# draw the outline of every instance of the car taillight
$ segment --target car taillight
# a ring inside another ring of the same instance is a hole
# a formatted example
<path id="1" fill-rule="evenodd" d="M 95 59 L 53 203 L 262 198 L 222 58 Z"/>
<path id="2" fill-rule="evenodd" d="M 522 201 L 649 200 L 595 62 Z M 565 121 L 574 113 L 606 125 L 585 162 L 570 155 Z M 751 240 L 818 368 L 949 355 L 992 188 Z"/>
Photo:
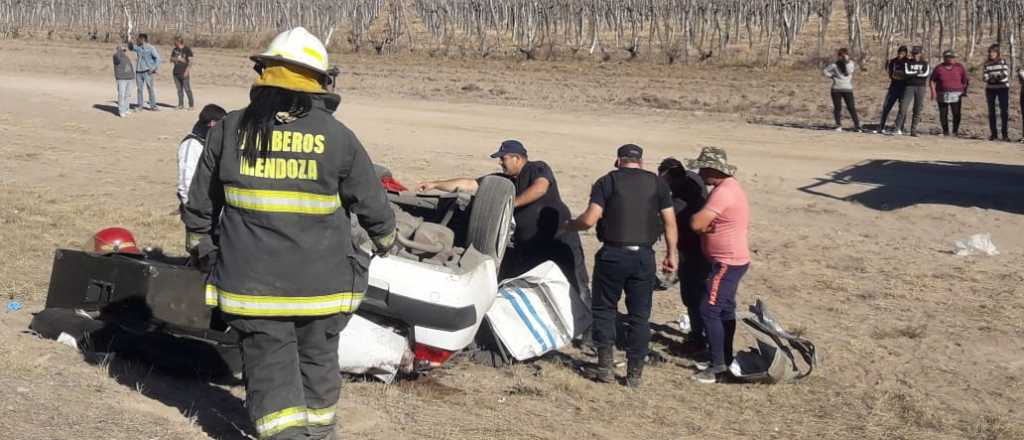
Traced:
<path id="1" fill-rule="evenodd" d="M 417 343 L 416 342 L 414 351 L 417 369 L 435 368 L 440 366 L 450 358 L 455 353 L 453 352 L 444 350 Z"/>

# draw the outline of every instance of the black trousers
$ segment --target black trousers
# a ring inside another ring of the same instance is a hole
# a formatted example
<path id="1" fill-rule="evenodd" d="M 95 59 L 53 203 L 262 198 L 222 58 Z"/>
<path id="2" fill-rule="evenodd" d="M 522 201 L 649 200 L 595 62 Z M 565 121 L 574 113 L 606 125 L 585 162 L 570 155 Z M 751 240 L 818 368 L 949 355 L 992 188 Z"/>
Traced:
<path id="1" fill-rule="evenodd" d="M 895 105 L 902 102 L 905 87 L 890 85 L 882 107 L 881 117 L 878 129 L 880 132 L 884 130 L 890 113 Z M 897 120 L 900 119 L 899 107 L 898 109 Z"/>
<path id="2" fill-rule="evenodd" d="M 832 90 L 831 95 L 833 106 L 833 115 L 836 126 L 841 126 L 842 108 L 842 103 L 845 102 L 846 107 L 853 121 L 855 128 L 860 128 L 860 123 L 855 104 L 855 99 L 852 91 L 838 91 Z"/>
<path id="3" fill-rule="evenodd" d="M 260 318 L 228 316 L 228 324 L 240 333 L 246 391 L 246 405 L 260 438 L 277 440 L 334 438 L 336 404 L 340 395 L 340 374 L 338 360 L 339 333 L 348 321 L 349 315 L 332 315 L 324 317 Z"/>
<path id="4" fill-rule="evenodd" d="M 629 360 L 642 362 L 647 356 L 650 337 L 649 321 L 651 312 L 652 296 L 656 278 L 655 251 L 649 247 L 643 247 L 636 251 L 618 247 L 604 246 L 597 252 L 593 276 L 593 337 L 595 346 L 599 348 L 613 345 L 616 335 L 616 316 L 618 303 L 624 291 L 627 311 L 626 355 Z"/>
<path id="5" fill-rule="evenodd" d="M 1004 138 L 1008 137 L 1009 101 L 1009 88 L 1003 88 L 1001 89 L 986 89 L 986 95 L 990 133 L 993 138 L 998 137 L 996 118 L 996 105 L 998 101 L 1001 124 L 1001 133 Z"/>
<path id="6" fill-rule="evenodd" d="M 705 281 L 710 270 L 711 266 L 700 250 L 695 253 L 687 253 L 683 255 L 684 259 L 680 265 L 679 272 L 681 300 L 687 309 L 687 315 L 690 321 L 691 332 L 688 339 L 697 344 L 706 344 L 707 340 L 705 332 L 705 327 L 701 313 L 700 308 L 705 292 Z"/>
<path id="7" fill-rule="evenodd" d="M 939 102 L 938 106 L 940 118 L 940 123 L 944 134 L 946 135 L 950 134 L 949 119 L 949 113 L 952 112 L 952 134 L 959 134 L 959 129 L 961 121 L 961 114 L 962 102 L 958 100 L 957 102 L 949 103 Z"/>
<path id="8" fill-rule="evenodd" d="M 1024 86 L 1022 86 L 1022 89 L 1020 95 L 1020 107 L 1021 111 L 1022 127 L 1022 140 L 1024 140 Z"/>

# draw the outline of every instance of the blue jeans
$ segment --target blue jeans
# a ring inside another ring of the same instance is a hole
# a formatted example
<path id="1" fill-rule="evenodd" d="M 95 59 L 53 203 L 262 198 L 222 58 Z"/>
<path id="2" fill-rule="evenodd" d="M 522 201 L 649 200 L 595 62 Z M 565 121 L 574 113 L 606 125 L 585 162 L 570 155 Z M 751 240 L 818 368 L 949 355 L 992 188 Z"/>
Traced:
<path id="1" fill-rule="evenodd" d="M 137 96 L 137 105 L 139 109 L 143 108 L 143 94 L 144 88 L 148 90 L 149 96 L 148 103 L 150 108 L 156 108 L 156 101 L 153 76 L 150 71 L 144 71 L 140 72 L 136 72 Z"/>
<path id="2" fill-rule="evenodd" d="M 705 294 L 700 308 L 704 323 L 712 360 L 712 367 L 717 372 L 723 372 L 733 360 L 733 340 L 736 326 L 735 319 L 736 299 L 739 283 L 750 265 L 732 266 L 714 262 L 711 267 L 705 282 Z"/>
<path id="3" fill-rule="evenodd" d="M 127 114 L 129 110 L 128 95 L 129 95 L 131 80 L 122 80 L 116 80 L 118 101 L 118 114 L 122 116 Z"/>
<path id="4" fill-rule="evenodd" d="M 650 335 L 649 322 L 656 269 L 654 250 L 649 247 L 643 247 L 635 251 L 605 245 L 598 251 L 593 272 L 592 302 L 593 320 L 593 339 L 596 347 L 611 346 L 615 342 L 617 306 L 624 290 L 627 313 L 628 332 L 626 336 L 626 351 L 628 360 L 642 361 L 647 357 Z"/>

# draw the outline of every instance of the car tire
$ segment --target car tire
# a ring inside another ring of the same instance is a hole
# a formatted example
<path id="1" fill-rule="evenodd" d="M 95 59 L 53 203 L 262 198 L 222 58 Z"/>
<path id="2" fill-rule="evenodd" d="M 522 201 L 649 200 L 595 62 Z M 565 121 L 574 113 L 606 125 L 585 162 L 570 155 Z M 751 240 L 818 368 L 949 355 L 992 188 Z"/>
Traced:
<path id="1" fill-rule="evenodd" d="M 510 241 L 512 233 L 512 219 L 514 211 L 515 186 L 509 180 L 498 176 L 486 176 L 481 181 L 471 204 L 468 224 L 467 243 L 480 252 L 491 257 L 500 262 Z"/>

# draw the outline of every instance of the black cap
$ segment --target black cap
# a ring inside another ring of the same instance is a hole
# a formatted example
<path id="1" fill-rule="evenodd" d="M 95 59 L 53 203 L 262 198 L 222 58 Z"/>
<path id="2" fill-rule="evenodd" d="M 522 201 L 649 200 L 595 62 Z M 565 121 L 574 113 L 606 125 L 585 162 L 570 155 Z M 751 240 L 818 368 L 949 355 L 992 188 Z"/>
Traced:
<path id="1" fill-rule="evenodd" d="M 668 157 L 661 162 L 658 167 L 658 173 L 661 174 L 671 169 L 679 167 L 683 167 L 683 164 L 677 159 L 673 157 Z"/>
<path id="2" fill-rule="evenodd" d="M 509 154 L 517 154 L 523 156 L 527 156 L 527 151 L 523 144 L 516 140 L 506 140 L 501 143 L 499 150 L 490 156 L 492 158 L 499 158 Z"/>
<path id="3" fill-rule="evenodd" d="M 913 46 L 911 50 L 911 53 L 914 54 L 919 54 L 923 52 L 923 50 L 922 46 Z"/>
<path id="4" fill-rule="evenodd" d="M 617 158 L 625 158 L 638 160 L 642 160 L 643 154 L 642 148 L 634 144 L 627 144 L 620 147 L 617 151 Z"/>

